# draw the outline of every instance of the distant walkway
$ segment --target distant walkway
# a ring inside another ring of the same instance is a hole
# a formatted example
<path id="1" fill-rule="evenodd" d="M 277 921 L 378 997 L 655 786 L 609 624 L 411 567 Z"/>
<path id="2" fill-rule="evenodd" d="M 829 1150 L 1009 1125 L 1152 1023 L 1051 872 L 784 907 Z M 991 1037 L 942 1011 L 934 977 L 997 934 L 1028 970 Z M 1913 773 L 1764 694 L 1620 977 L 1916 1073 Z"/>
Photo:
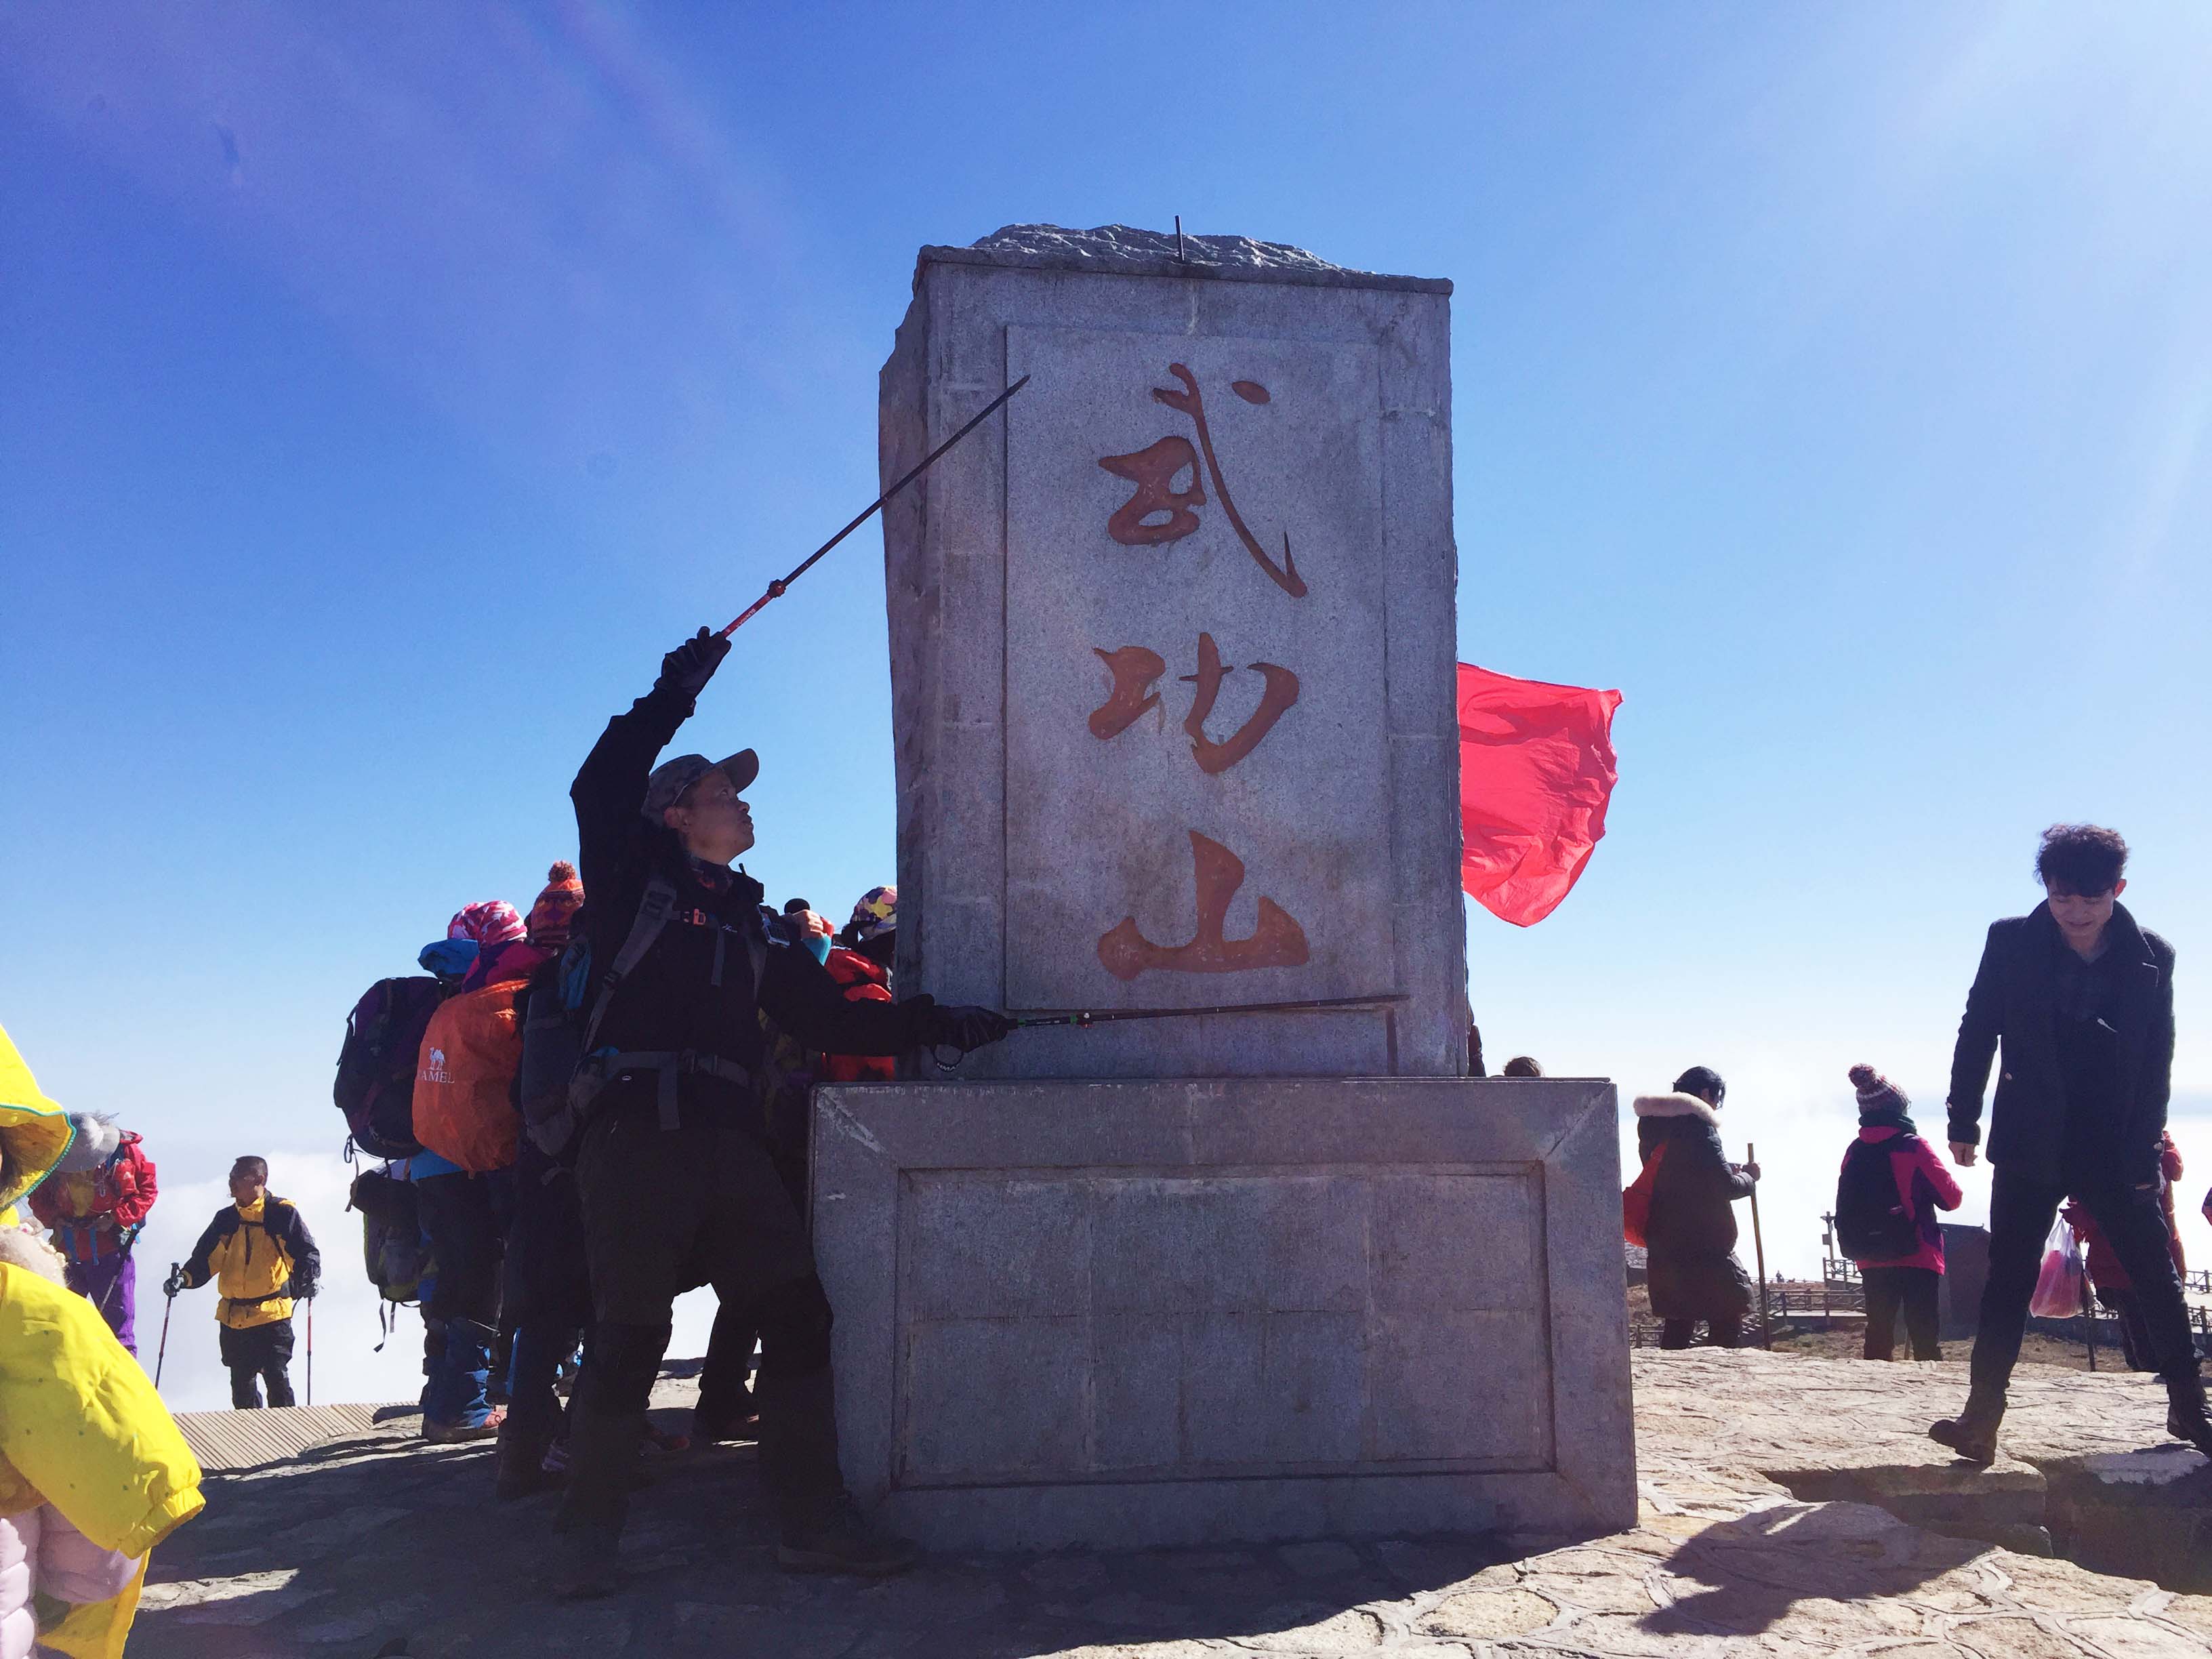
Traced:
<path id="1" fill-rule="evenodd" d="M 1200 1659 L 1200 1656 L 1603 1656 L 1609 1659 L 1716 1659 L 1765 1652 L 1855 1659 L 2158 1659 L 2212 1656 L 2212 1601 L 2037 1555 L 2077 1450 L 2096 1455 L 2088 1483 L 2141 1510 L 2136 1534 L 2182 1536 L 2212 1510 L 2212 1472 L 2195 1452 L 2155 1446 L 2160 1395 L 2147 1379 L 2023 1368 L 2009 1432 L 2029 1460 L 1968 1475 L 1920 1433 L 1926 1419 L 1961 1396 L 1964 1369 L 1693 1351 L 1635 1356 L 1644 1516 L 1637 1529 L 1583 1543 L 1529 1536 L 933 1559 L 908 1577 L 872 1583 L 781 1576 L 772 1565 L 773 1530 L 750 1446 L 660 1458 L 632 1523 L 628 1589 L 614 1601 L 572 1607 L 544 1598 L 550 1499 L 494 1505 L 486 1448 L 431 1448 L 406 1437 L 413 1420 L 356 1427 L 290 1460 L 210 1476 L 208 1511 L 160 1550 L 131 1653 L 149 1659 L 369 1658 L 398 1638 L 413 1659 L 733 1656 L 739 1659 Z M 688 1404 L 691 1384 L 664 1381 L 656 1404 Z M 1957 1534 L 1977 1528 L 2009 1538 L 2020 1549 Z"/>
<path id="2" fill-rule="evenodd" d="M 419 1409 L 410 1404 L 380 1406 L 350 1403 L 318 1407 L 288 1407 L 246 1411 L 225 1410 L 179 1414 L 176 1419 L 204 1472 L 218 1473 L 251 1469 L 279 1460 L 286 1460 L 334 1440 L 386 1432 L 415 1434 L 419 1429 Z"/>

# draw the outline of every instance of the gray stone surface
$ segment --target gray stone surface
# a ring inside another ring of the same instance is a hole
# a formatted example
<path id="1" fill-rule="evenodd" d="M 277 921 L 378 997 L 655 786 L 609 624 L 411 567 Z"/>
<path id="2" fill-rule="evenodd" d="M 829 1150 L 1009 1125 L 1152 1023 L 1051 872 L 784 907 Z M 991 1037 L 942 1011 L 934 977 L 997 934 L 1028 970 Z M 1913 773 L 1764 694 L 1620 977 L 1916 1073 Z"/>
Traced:
<path id="1" fill-rule="evenodd" d="M 1633 1468 L 1617 1228 L 1615 1105 L 1610 1084 L 1570 1080 L 1018 1081 L 830 1086 L 817 1093 L 813 1207 L 817 1262 L 838 1315 L 835 1340 L 847 1474 L 858 1496 L 935 1547 L 1050 1548 L 1075 1544 L 1187 1544 L 1490 1528 L 1604 1529 L 1633 1513 Z"/>
<path id="2" fill-rule="evenodd" d="M 922 249 L 923 261 L 1084 271 L 1094 274 L 1146 275 L 1393 289 L 1449 295 L 1452 290 L 1448 280 L 1389 276 L 1345 268 L 1296 246 L 1235 235 L 1184 234 L 1116 225 L 1080 230 L 1046 224 L 1009 225 L 965 246 L 933 246 Z"/>
<path id="3" fill-rule="evenodd" d="M 1456 1076 L 1464 1071 L 1464 975 L 1454 691 L 1455 557 L 1451 537 L 1448 285 L 1350 273 L 1296 250 L 1234 238 L 1187 238 L 1183 263 L 1158 233 L 1013 226 L 969 250 L 924 249 L 910 308 L 881 383 L 881 465 L 896 477 L 1013 377 L 1033 376 L 993 435 L 963 445 L 886 510 L 884 524 L 898 768 L 902 986 L 940 997 L 1032 1011 L 1184 1009 L 1343 1000 L 1330 1012 L 1232 1014 L 1027 1033 L 966 1063 L 973 1077 Z M 1120 717 L 1109 655 L 1132 678 Z"/>
<path id="4" fill-rule="evenodd" d="M 635 1498 L 621 1595 L 586 1607 L 546 1596 L 552 1499 L 494 1504 L 489 1448 L 426 1448 L 399 1423 L 266 1468 L 210 1479 L 207 1511 L 155 1551 L 132 1659 L 285 1659 L 403 1651 L 415 1659 L 660 1659 L 691 1655 L 787 1659 L 1248 1659 L 1254 1655 L 1419 1655 L 1438 1659 L 1598 1656 L 1602 1659 L 2203 1659 L 2212 1651 L 2212 1599 L 1910 1525 L 1865 1501 L 1797 1501 L 1765 1471 L 1935 1469 L 1923 1425 L 1963 1395 L 1966 1368 L 1645 1350 L 1634 1355 L 1641 1511 L 1632 1526 L 1586 1541 L 1522 1534 L 1194 1549 L 932 1557 L 907 1578 L 874 1583 L 779 1576 L 770 1563 L 771 1527 L 753 1446 L 653 1459 L 653 1483 Z M 2006 1441 L 2029 1459 L 2095 1462 L 2118 1498 L 2145 1497 L 2137 1534 L 2175 1529 L 2174 1498 L 2204 1460 L 2159 1443 L 2159 1392 L 2144 1379 L 2027 1367 L 2019 1373 Z M 654 1396 L 665 1424 L 680 1428 L 691 1386 L 665 1379 Z"/>

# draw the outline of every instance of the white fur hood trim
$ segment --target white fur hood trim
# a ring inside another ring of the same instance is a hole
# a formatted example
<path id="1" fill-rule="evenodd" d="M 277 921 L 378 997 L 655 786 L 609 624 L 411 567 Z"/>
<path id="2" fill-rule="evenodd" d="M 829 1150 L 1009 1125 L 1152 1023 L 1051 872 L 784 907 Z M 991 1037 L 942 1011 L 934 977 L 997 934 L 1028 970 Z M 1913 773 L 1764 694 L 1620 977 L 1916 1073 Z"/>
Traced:
<path id="1" fill-rule="evenodd" d="M 1688 1116 L 1698 1117 L 1710 1124 L 1718 1125 L 1717 1110 L 1698 1097 L 1688 1094 L 1670 1092 L 1666 1094 L 1639 1096 L 1633 1102 L 1633 1114 L 1639 1118 L 1659 1118 Z"/>
<path id="2" fill-rule="evenodd" d="M 64 1259 L 59 1251 L 25 1228 L 0 1228 L 0 1263 L 33 1272 L 58 1285 L 66 1284 Z"/>

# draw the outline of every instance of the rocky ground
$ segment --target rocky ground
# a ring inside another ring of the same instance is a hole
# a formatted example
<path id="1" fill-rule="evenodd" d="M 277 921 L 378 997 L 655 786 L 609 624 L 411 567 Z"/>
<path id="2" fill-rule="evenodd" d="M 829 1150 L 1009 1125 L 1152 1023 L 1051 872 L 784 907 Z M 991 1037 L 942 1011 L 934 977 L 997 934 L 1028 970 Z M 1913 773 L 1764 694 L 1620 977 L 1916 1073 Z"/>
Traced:
<path id="1" fill-rule="evenodd" d="M 546 1599 L 547 1502 L 493 1505 L 486 1452 L 424 1447 L 404 1419 L 259 1468 L 210 1477 L 209 1511 L 158 1551 L 131 1654 L 188 1659 L 298 1656 L 715 1655 L 837 1659 L 1351 1655 L 1850 1656 L 1852 1659 L 2132 1659 L 2212 1655 L 2212 1597 L 2177 1589 L 2212 1568 L 2212 1469 L 2194 1452 L 2160 1445 L 2162 1397 L 2148 1379 L 2023 1367 L 2004 1461 L 1986 1473 L 1950 1463 L 1922 1431 L 1964 1393 L 1963 1369 L 1696 1351 L 1635 1355 L 1642 1516 L 1636 1529 L 1584 1542 L 1527 1536 L 1313 1543 L 1203 1551 L 935 1559 L 908 1577 L 872 1584 L 780 1576 L 750 1447 L 667 1458 L 636 1509 L 623 1596 L 580 1608 Z M 2063 1547 L 2135 1576 L 2112 1576 L 2048 1556 L 2054 1528 Z M 688 1385 L 671 1381 L 658 1399 L 680 1406 Z"/>

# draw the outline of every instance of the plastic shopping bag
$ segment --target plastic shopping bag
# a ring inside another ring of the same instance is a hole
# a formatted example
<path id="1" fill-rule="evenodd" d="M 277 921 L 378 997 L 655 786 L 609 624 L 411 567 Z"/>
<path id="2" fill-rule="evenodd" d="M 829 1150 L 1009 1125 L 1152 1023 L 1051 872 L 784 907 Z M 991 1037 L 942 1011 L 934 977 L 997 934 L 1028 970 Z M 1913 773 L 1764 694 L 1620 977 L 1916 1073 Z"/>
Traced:
<path id="1" fill-rule="evenodd" d="M 2037 1317 L 2062 1318 L 2079 1316 L 2084 1309 L 2084 1266 L 2077 1238 L 2063 1216 L 2056 1220 L 2048 1237 L 2040 1274 L 2030 1305 L 2030 1313 Z"/>

